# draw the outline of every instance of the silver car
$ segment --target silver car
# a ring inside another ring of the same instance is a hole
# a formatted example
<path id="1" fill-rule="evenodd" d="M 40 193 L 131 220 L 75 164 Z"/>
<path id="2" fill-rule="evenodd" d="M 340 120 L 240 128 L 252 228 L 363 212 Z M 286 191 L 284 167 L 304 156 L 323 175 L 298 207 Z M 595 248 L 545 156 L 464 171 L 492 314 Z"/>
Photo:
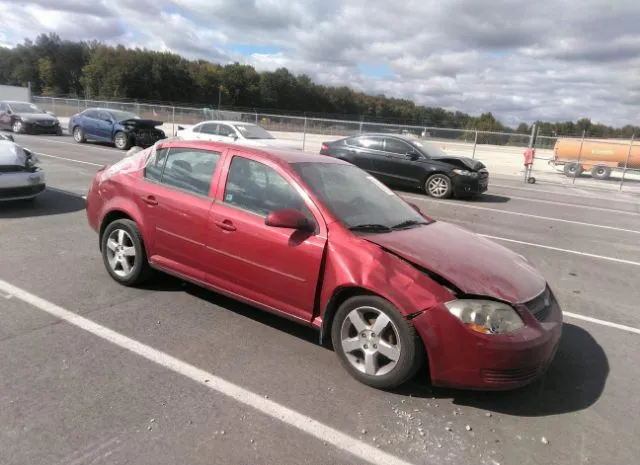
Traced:
<path id="1" fill-rule="evenodd" d="M 46 186 L 44 173 L 38 165 L 39 161 L 36 155 L 29 150 L 22 147 L 14 142 L 11 137 L 8 137 L 0 133 L 0 201 L 27 200 L 32 200 L 45 190 Z"/>

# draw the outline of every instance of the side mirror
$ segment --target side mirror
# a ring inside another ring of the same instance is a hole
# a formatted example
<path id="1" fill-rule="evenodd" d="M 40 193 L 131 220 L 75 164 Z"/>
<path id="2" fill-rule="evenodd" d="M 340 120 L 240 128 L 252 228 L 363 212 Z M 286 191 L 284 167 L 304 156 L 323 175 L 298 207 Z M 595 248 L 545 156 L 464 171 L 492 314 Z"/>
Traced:
<path id="1" fill-rule="evenodd" d="M 414 161 L 419 159 L 420 157 L 420 155 L 416 152 L 411 151 L 406 154 L 406 157 L 410 160 Z"/>
<path id="2" fill-rule="evenodd" d="M 417 212 L 421 214 L 422 213 L 419 207 L 415 204 L 411 202 L 406 202 Z"/>
<path id="3" fill-rule="evenodd" d="M 235 142 L 238 138 L 238 137 L 236 133 L 231 133 L 226 136 L 234 140 Z"/>
<path id="4" fill-rule="evenodd" d="M 265 224 L 272 227 L 296 229 L 306 231 L 311 231 L 315 230 L 315 226 L 301 211 L 294 209 L 281 209 L 270 212 L 265 219 Z"/>

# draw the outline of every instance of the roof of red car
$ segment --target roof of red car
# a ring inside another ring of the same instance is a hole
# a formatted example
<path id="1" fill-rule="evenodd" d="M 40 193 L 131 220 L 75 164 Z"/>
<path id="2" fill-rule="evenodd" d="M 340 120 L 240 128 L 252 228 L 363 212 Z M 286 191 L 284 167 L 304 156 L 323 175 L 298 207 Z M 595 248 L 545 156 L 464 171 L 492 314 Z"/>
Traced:
<path id="1" fill-rule="evenodd" d="M 197 148 L 211 150 L 235 149 L 248 154 L 258 155 L 271 160 L 287 163 L 308 162 L 346 164 L 350 163 L 330 156 L 311 153 L 300 150 L 269 147 L 255 147 L 223 142 L 201 141 L 194 141 L 175 139 L 170 139 L 162 142 L 162 145 L 168 147 L 177 145 L 184 147 Z"/>

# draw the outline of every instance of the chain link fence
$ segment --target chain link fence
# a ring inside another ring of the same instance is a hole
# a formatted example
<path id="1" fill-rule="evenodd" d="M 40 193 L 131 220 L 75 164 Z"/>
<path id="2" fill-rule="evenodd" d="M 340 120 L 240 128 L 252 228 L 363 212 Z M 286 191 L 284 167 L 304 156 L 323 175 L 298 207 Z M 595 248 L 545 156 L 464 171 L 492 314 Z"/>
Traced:
<path id="1" fill-rule="evenodd" d="M 32 96 L 33 103 L 57 115 L 64 126 L 71 116 L 87 108 L 106 108 L 132 112 L 143 118 L 163 121 L 163 128 L 168 135 L 174 135 L 179 126 L 189 126 L 205 120 L 227 120 L 258 124 L 278 138 L 297 142 L 302 150 L 318 153 L 323 142 L 364 133 L 383 133 L 406 134 L 430 140 L 448 154 L 478 159 L 486 165 L 493 177 L 521 177 L 525 183 L 531 176 L 538 182 L 579 185 L 598 188 L 634 191 L 640 192 L 640 141 L 597 141 L 596 139 L 539 135 L 535 136 L 535 156 L 530 173 L 525 170 L 524 155 L 531 142 L 531 134 L 510 133 L 385 123 L 360 120 L 349 120 L 277 114 L 255 111 L 237 110 L 117 101 L 90 100 L 39 96 Z M 627 147 L 628 156 L 623 153 L 624 149 L 619 147 Z M 582 148 L 575 143 L 582 140 Z"/>

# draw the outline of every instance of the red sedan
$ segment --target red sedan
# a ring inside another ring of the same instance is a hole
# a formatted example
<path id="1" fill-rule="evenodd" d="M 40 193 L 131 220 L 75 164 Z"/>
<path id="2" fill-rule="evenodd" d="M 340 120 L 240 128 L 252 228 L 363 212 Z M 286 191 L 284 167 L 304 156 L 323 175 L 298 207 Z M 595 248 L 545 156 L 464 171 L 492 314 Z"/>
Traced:
<path id="1" fill-rule="evenodd" d="M 106 268 L 113 279 L 124 285 L 137 285 L 159 270 L 318 329 L 321 344 L 330 340 L 344 368 L 357 380 L 378 388 L 392 388 L 409 380 L 426 364 L 433 385 L 485 389 L 507 389 L 526 385 L 543 374 L 552 361 L 561 336 L 562 312 L 544 278 L 520 255 L 462 228 L 429 218 L 357 166 L 331 157 L 277 149 L 258 149 L 216 142 L 162 141 L 98 172 L 88 193 L 86 209 L 90 225 L 99 235 L 99 245 Z"/>

